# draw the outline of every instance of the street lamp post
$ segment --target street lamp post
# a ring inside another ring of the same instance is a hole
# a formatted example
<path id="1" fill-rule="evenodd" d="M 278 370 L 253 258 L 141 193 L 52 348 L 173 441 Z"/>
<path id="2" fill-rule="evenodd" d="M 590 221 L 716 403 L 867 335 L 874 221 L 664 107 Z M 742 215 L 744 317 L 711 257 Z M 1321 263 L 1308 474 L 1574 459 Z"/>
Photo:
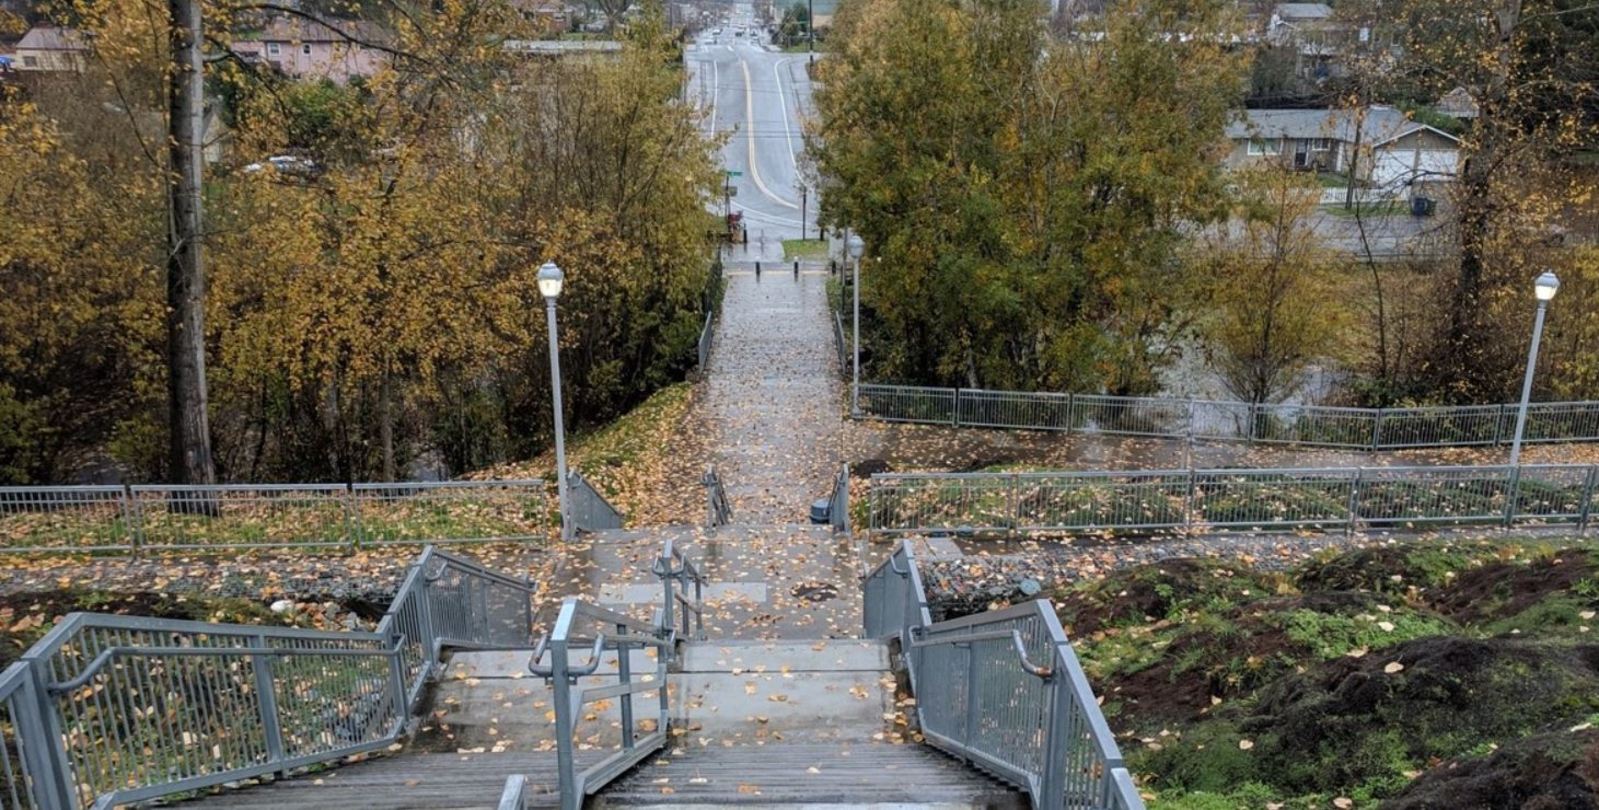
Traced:
<path id="1" fill-rule="evenodd" d="M 848 254 L 853 264 L 852 293 L 853 291 L 852 340 L 852 369 L 851 412 L 852 418 L 860 418 L 859 400 L 860 370 L 860 265 L 865 243 L 858 235 L 851 234 L 846 241 Z"/>
<path id="2" fill-rule="evenodd" d="M 558 484 L 558 505 L 561 518 L 561 536 L 563 540 L 572 540 L 572 527 L 569 503 L 567 472 L 564 445 L 564 427 L 557 329 L 556 302 L 562 290 L 564 279 L 564 272 L 554 262 L 545 262 L 538 271 L 537 284 L 546 304 L 553 404 L 554 427 Z"/>
<path id="3" fill-rule="evenodd" d="M 1509 462 L 1512 468 L 1519 464 L 1520 453 L 1529 407 L 1530 396 L 1536 362 L 1546 313 L 1549 301 L 1554 297 L 1559 287 L 1559 280 L 1553 272 L 1545 271 L 1535 280 L 1535 294 L 1538 302 L 1532 339 L 1525 372 L 1522 392 Z"/>

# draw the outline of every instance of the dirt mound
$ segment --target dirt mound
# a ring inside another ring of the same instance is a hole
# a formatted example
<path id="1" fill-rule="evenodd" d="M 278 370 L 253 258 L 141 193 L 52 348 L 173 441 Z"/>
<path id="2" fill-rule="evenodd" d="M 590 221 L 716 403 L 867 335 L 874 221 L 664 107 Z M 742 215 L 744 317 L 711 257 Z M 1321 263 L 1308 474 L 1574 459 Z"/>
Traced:
<path id="1" fill-rule="evenodd" d="M 1428 602 L 1436 610 L 1463 624 L 1482 624 L 1516 616 L 1552 596 L 1575 593 L 1592 604 L 1599 604 L 1599 580 L 1594 577 L 1599 568 L 1588 552 L 1570 548 L 1556 555 L 1527 563 L 1497 562 L 1466 570 L 1446 585 L 1430 593 Z"/>
<path id="2" fill-rule="evenodd" d="M 1382 805 L 1385 810 L 1431 810 L 1435 808 L 1520 808 L 1524 810 L 1599 810 L 1599 730 L 1589 729 L 1540 735 L 1512 742 L 1486 757 L 1450 761 L 1425 772 L 1397 796 Z"/>
<path id="3" fill-rule="evenodd" d="M 1225 607 L 1276 592 L 1276 584 L 1270 577 L 1227 562 L 1190 558 L 1179 558 L 1128 568 L 1085 590 L 1072 590 L 1056 596 L 1057 611 L 1069 635 L 1087 635 L 1109 627 L 1171 618 L 1189 606 Z"/>
<path id="4" fill-rule="evenodd" d="M 1259 766 L 1282 789 L 1304 792 L 1345 789 L 1351 785 L 1377 785 L 1380 793 L 1399 789 L 1407 782 L 1406 771 L 1421 770 L 1434 759 L 1463 755 L 1477 747 L 1514 739 L 1599 711 L 1599 645 L 1558 645 L 1518 638 L 1476 640 L 1457 637 L 1421 638 L 1359 657 L 1343 657 L 1282 678 L 1261 690 L 1241 728 L 1259 739 Z"/>
<path id="5" fill-rule="evenodd" d="M 1364 548 L 1309 562 L 1300 567 L 1295 578 L 1296 586 L 1305 591 L 1359 590 L 1380 593 L 1402 594 L 1413 588 L 1427 588 L 1445 584 L 1451 575 L 1470 566 L 1471 556 L 1463 552 L 1425 546 L 1409 545 Z"/>
<path id="6" fill-rule="evenodd" d="M 1418 637 L 1448 633 L 1454 628 L 1439 617 L 1403 607 L 1393 608 L 1372 593 L 1328 592 L 1265 598 L 1233 608 L 1217 619 L 1207 619 L 1177 628 L 1151 665 L 1109 681 L 1106 701 L 1114 701 L 1118 728 L 1140 728 L 1198 720 L 1218 705 L 1243 697 L 1296 669 L 1348 654 L 1352 650 L 1382 648 Z"/>

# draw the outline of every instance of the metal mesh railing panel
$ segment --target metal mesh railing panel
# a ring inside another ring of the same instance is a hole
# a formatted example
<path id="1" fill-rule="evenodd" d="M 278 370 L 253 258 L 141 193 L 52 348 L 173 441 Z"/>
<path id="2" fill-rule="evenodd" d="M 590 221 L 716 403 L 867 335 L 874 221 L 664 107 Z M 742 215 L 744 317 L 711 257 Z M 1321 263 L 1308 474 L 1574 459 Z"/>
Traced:
<path id="1" fill-rule="evenodd" d="M 1091 395 L 1074 395 L 1072 399 L 1073 418 L 1071 423 L 1076 430 L 1123 435 L 1162 437 L 1182 437 L 1188 434 L 1188 405 L 1186 401 L 1145 398 Z"/>
<path id="2" fill-rule="evenodd" d="M 1013 525 L 1012 491 L 1010 477 L 1003 475 L 963 475 L 959 474 L 907 476 L 873 475 L 869 501 L 871 526 L 874 531 L 915 532 L 930 528 L 975 531 L 1004 531 Z"/>
<path id="3" fill-rule="evenodd" d="M 1187 473 L 1154 472 L 1131 473 L 1079 474 L 1028 473 L 1015 475 L 1012 482 L 1015 516 L 1012 525 L 1020 531 L 1037 531 L 1121 529 L 1157 529 L 1181 526 L 1184 522 L 1184 501 L 1190 484 Z"/>
<path id="4" fill-rule="evenodd" d="M 1073 428 L 1072 397 L 1059 394 L 1013 392 L 960 389 L 958 396 L 958 421 L 962 425 L 1003 428 L 1020 428 L 1040 430 L 1067 431 Z"/>
<path id="5" fill-rule="evenodd" d="M 209 486 L 143 485 L 129 488 L 137 518 L 141 547 L 153 549 L 254 548 L 297 546 L 335 546 L 352 544 L 355 532 L 344 485 L 287 484 L 283 485 L 225 485 Z"/>
<path id="6" fill-rule="evenodd" d="M 1358 470 L 1228 470 L 1195 472 L 1192 521 L 1220 528 L 1270 528 L 1281 529 L 1342 526 L 1349 522 L 1352 495 Z"/>
<path id="7" fill-rule="evenodd" d="M 72 486 L 68 487 L 0 487 L 0 544 L 13 551 L 126 551 L 134 548 L 137 541 L 137 528 L 122 486 Z"/>
<path id="8" fill-rule="evenodd" d="M 355 484 L 352 489 L 361 542 L 373 544 L 419 544 L 432 543 L 547 540 L 550 536 L 552 523 L 546 483 L 536 480 L 517 481 L 470 481 Z"/>
<path id="9" fill-rule="evenodd" d="M 1175 438 L 1181 437 L 1376 450 L 1422 447 L 1475 446 L 1509 443 L 1514 435 L 1516 404 L 1378 409 L 1142 397 L 864 384 L 858 388 L 861 415 L 876 419 L 976 427 L 1082 432 Z M 1531 404 L 1524 438 L 1526 442 L 1599 441 L 1599 402 L 1561 402 Z"/>
<path id="10" fill-rule="evenodd" d="M 954 424 L 955 419 L 955 390 L 951 389 L 869 385 L 863 384 L 858 387 L 858 402 L 862 413 L 882 420 L 918 423 Z"/>
<path id="11" fill-rule="evenodd" d="M 582 477 L 573 471 L 568 478 L 568 493 L 575 527 L 580 530 L 589 532 L 622 528 L 625 522 L 625 517 Z"/>

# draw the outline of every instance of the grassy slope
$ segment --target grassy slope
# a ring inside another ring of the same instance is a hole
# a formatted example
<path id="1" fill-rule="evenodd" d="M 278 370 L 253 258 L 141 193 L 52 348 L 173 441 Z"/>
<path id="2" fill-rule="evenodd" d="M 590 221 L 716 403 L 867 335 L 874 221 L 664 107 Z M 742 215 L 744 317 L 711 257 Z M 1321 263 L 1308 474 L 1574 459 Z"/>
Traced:
<path id="1" fill-rule="evenodd" d="M 1431 545 L 1374 549 L 1323 558 L 1286 573 L 1266 573 L 1231 564 L 1173 561 L 1130 569 L 1099 583 L 1077 585 L 1054 594 L 1055 604 L 1134 769 L 1155 809 L 1375 807 L 1452 758 L 1479 757 L 1538 733 L 1578 728 L 1599 710 L 1599 652 L 1589 628 L 1599 607 L 1599 551 L 1509 542 L 1453 546 Z M 1513 797 L 1489 794 L 1475 800 L 1504 803 Z"/>

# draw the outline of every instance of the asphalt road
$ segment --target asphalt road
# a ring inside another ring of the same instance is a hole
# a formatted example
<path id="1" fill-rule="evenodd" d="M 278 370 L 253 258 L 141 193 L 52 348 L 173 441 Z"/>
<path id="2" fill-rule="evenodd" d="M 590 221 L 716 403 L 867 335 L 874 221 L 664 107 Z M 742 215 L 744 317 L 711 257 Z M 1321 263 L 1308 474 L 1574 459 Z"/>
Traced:
<path id="1" fill-rule="evenodd" d="M 814 238 L 815 200 L 802 196 L 799 169 L 803 147 L 803 119 L 809 114 L 811 89 L 804 54 L 785 54 L 772 49 L 758 30 L 736 37 L 735 30 L 752 24 L 749 4 L 733 5 L 732 22 L 723 26 L 718 36 L 707 32 L 688 49 L 688 96 L 708 112 L 704 123 L 708 132 L 724 133 L 727 139 L 722 151 L 725 170 L 738 173 L 729 180 L 736 191 L 731 201 L 733 211 L 743 213 L 753 243 L 762 236 L 769 242 L 800 236 L 802 215 Z"/>

